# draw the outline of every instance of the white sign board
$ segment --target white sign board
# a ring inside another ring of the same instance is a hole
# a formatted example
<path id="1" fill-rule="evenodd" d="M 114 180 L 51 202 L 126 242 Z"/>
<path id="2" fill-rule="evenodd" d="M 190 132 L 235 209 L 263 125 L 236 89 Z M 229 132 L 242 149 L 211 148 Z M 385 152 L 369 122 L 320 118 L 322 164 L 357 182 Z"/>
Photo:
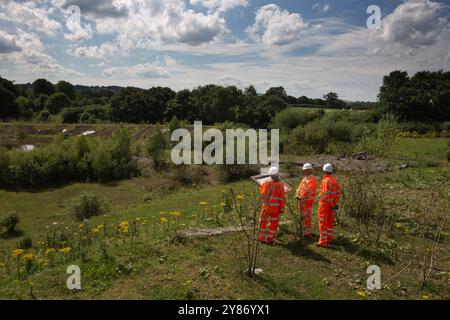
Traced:
<path id="1" fill-rule="evenodd" d="M 271 176 L 269 175 L 257 175 L 255 176 L 251 176 L 251 179 L 257 183 L 260 186 L 265 182 L 270 179 Z M 288 185 L 285 181 L 281 180 L 284 186 L 284 189 L 285 193 L 291 192 L 292 190 L 291 186 Z"/>

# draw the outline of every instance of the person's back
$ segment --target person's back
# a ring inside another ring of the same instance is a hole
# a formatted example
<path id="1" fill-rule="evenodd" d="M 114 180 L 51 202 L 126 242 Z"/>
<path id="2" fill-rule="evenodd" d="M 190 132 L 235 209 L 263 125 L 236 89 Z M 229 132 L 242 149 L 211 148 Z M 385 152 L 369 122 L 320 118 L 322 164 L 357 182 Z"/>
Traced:
<path id="1" fill-rule="evenodd" d="M 262 207 L 259 220 L 259 226 L 258 241 L 271 244 L 273 243 L 278 226 L 280 213 L 284 212 L 285 204 L 285 197 L 284 186 L 282 182 L 278 177 L 278 168 L 273 166 L 270 170 L 271 177 L 261 185 L 260 191 L 262 202 Z"/>
<path id="2" fill-rule="evenodd" d="M 319 221 L 319 234 L 320 232 L 318 246 L 325 247 L 332 243 L 334 236 L 334 221 L 335 211 L 339 202 L 341 194 L 341 188 L 337 180 L 333 175 L 333 168 L 331 164 L 325 164 L 323 168 L 325 175 L 323 176 L 320 189 L 318 213 Z"/>

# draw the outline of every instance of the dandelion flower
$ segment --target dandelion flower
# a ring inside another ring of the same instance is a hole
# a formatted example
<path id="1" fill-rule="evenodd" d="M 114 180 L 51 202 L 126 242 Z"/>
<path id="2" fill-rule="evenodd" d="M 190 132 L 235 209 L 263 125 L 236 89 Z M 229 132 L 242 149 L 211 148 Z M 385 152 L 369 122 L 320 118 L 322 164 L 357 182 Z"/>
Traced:
<path id="1" fill-rule="evenodd" d="M 69 247 L 65 247 L 61 249 L 60 248 L 60 252 L 64 254 L 68 254 L 73 250 Z"/>
<path id="2" fill-rule="evenodd" d="M 47 248 L 45 252 L 45 255 L 48 255 L 56 252 L 56 249 L 54 248 Z"/>
<path id="3" fill-rule="evenodd" d="M 24 252 L 24 250 L 22 249 L 16 249 L 12 251 L 12 256 L 17 257 L 23 254 Z"/>
<path id="4" fill-rule="evenodd" d="M 171 214 L 170 215 L 174 217 L 176 217 L 176 218 L 181 216 L 181 212 L 177 211 L 173 211 L 169 213 Z"/>
<path id="5" fill-rule="evenodd" d="M 31 261 L 35 258 L 35 254 L 33 253 L 26 253 L 28 254 L 24 254 L 22 257 L 22 259 L 27 261 Z"/>
<path id="6" fill-rule="evenodd" d="M 364 297 L 366 296 L 366 293 L 363 291 L 358 291 L 355 293 L 359 296 Z"/>
<path id="7" fill-rule="evenodd" d="M 206 201 L 201 201 L 200 200 L 199 205 L 203 206 L 207 206 L 208 204 L 208 202 Z"/>
<path id="8" fill-rule="evenodd" d="M 236 199 L 240 201 L 244 199 L 244 196 L 242 195 L 238 195 L 237 194 Z"/>
<path id="9" fill-rule="evenodd" d="M 161 217 L 160 219 L 160 223 L 164 223 L 163 224 L 168 222 L 168 219 L 164 217 Z"/>

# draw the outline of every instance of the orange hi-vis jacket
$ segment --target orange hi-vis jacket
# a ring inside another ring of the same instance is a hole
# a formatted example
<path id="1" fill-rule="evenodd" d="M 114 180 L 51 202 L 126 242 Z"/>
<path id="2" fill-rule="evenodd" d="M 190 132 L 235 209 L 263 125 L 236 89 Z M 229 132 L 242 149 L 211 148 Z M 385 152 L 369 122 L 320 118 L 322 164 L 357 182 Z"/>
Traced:
<path id="1" fill-rule="evenodd" d="M 261 185 L 260 190 L 262 202 L 262 210 L 267 213 L 278 213 L 284 211 L 285 205 L 285 198 L 284 185 L 280 180 L 276 181 L 271 178 L 265 182 Z"/>
<path id="2" fill-rule="evenodd" d="M 333 176 L 329 175 L 328 175 L 323 176 L 323 177 L 321 185 L 320 190 L 319 200 L 328 204 L 332 207 L 335 207 L 338 203 L 341 196 L 341 188 L 339 184 L 335 178 Z"/>
<path id="3" fill-rule="evenodd" d="M 316 177 L 312 174 L 308 176 L 303 178 L 300 183 L 296 191 L 301 201 L 308 202 L 314 202 L 316 195 L 318 184 Z"/>

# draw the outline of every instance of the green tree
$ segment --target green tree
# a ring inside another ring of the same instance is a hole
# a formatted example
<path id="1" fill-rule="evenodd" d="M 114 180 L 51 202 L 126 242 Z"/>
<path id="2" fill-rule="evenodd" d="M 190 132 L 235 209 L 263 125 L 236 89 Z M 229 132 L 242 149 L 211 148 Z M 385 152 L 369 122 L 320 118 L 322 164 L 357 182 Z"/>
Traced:
<path id="1" fill-rule="evenodd" d="M 70 107 L 71 101 L 64 93 L 58 92 L 49 96 L 45 103 L 45 106 L 50 113 L 53 114 L 57 114 L 61 109 L 66 107 Z"/>
<path id="2" fill-rule="evenodd" d="M 57 92 L 61 92 L 63 93 L 71 99 L 74 99 L 75 95 L 75 92 L 74 87 L 71 83 L 61 80 L 63 81 L 59 81 L 55 86 L 55 91 Z"/>
<path id="3" fill-rule="evenodd" d="M 16 99 L 13 93 L 8 90 L 1 85 L 0 86 L 0 118 L 12 118 L 17 117 L 21 114 L 20 113 L 19 107 L 16 102 Z"/>
<path id="4" fill-rule="evenodd" d="M 37 97 L 42 94 L 49 96 L 54 93 L 55 89 L 52 83 L 45 79 L 41 78 L 36 80 L 32 83 L 32 91 L 34 96 Z"/>

